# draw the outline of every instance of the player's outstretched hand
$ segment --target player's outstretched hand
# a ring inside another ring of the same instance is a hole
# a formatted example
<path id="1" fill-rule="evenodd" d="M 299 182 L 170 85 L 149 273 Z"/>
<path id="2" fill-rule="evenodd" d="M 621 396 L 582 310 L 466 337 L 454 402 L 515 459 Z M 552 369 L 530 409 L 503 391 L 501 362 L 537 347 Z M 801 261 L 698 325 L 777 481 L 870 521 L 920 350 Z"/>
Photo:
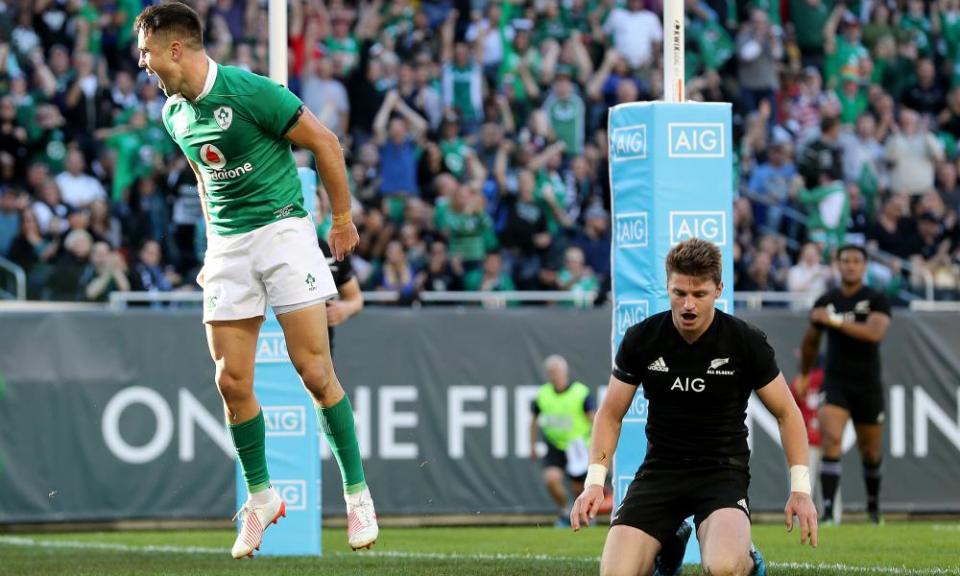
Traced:
<path id="1" fill-rule="evenodd" d="M 333 226 L 329 233 L 329 244 L 334 257 L 337 261 L 341 261 L 355 249 L 359 241 L 359 237 L 357 229 L 354 223 L 352 221 L 342 224 Z"/>
<path id="2" fill-rule="evenodd" d="M 817 511 L 810 495 L 802 492 L 791 492 L 784 510 L 785 512 L 785 522 L 788 531 L 792 531 L 794 522 L 794 515 L 799 519 L 800 528 L 801 544 L 806 544 L 808 540 L 811 547 L 816 547 L 818 543 Z"/>
<path id="3" fill-rule="evenodd" d="M 570 515 L 571 526 L 574 531 L 578 531 L 582 525 L 589 526 L 591 520 L 595 518 L 604 498 L 603 486 L 595 485 L 586 486 L 575 502 L 571 510 Z"/>

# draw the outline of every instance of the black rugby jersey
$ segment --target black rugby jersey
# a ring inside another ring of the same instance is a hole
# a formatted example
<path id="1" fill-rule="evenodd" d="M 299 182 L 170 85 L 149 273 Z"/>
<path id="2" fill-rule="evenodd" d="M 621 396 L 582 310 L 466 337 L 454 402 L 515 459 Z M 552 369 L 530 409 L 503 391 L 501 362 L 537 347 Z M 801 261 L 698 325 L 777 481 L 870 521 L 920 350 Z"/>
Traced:
<path id="1" fill-rule="evenodd" d="M 334 280 L 335 285 L 338 289 L 349 281 L 354 278 L 350 257 L 346 256 L 343 260 L 338 262 L 332 255 L 332 251 L 327 241 L 318 236 L 318 241 Z M 328 337 L 331 353 L 334 347 L 334 328 L 328 325 Z"/>
<path id="2" fill-rule="evenodd" d="M 336 288 L 342 286 L 351 280 L 354 276 L 351 261 L 349 256 L 345 257 L 344 260 L 338 262 L 332 255 L 332 251 L 327 242 L 323 239 L 318 237 L 319 244 L 332 274 Z"/>
<path id="3" fill-rule="evenodd" d="M 647 461 L 684 463 L 705 460 L 731 460 L 745 464 L 749 457 L 747 441 L 746 410 L 750 394 L 771 382 L 780 372 L 775 360 L 775 354 L 762 331 L 717 309 L 711 325 L 698 340 L 688 345 L 673 324 L 670 310 L 654 315 L 627 330 L 617 354 L 613 375 L 625 383 L 643 386 L 643 393 L 648 402 L 646 432 L 648 442 Z"/>
<path id="4" fill-rule="evenodd" d="M 827 330 L 827 350 L 825 370 L 826 375 L 850 379 L 880 381 L 880 363 L 879 344 L 856 339 L 830 326 L 818 324 L 820 328 Z M 820 296 L 813 307 L 825 307 L 829 313 L 842 314 L 845 322 L 865 323 L 869 314 L 874 311 L 891 316 L 891 307 L 885 295 L 864 285 L 859 291 L 850 296 L 845 296 L 839 288 L 832 289 Z"/>

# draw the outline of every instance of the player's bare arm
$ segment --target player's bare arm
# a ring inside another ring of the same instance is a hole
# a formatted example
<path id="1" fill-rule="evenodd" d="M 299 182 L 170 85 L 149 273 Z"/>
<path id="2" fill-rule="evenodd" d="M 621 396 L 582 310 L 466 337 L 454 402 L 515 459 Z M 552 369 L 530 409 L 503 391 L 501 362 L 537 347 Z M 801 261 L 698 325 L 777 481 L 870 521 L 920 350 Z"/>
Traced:
<path id="1" fill-rule="evenodd" d="M 328 326 L 336 327 L 361 311 L 364 305 L 362 294 L 358 280 L 354 277 L 344 284 L 338 286 L 339 299 L 332 300 L 328 300 L 326 309 Z"/>
<path id="2" fill-rule="evenodd" d="M 817 512 L 810 495 L 810 482 L 807 464 L 809 457 L 807 435 L 801 414 L 781 372 L 772 382 L 756 391 L 758 396 L 768 410 L 777 418 L 782 444 L 791 474 L 791 492 L 784 510 L 787 529 L 792 531 L 794 515 L 799 519 L 801 534 L 801 545 L 809 542 L 811 546 L 816 547 L 818 543 Z"/>
<path id="3" fill-rule="evenodd" d="M 199 169 L 193 161 L 188 158 L 185 160 L 187 160 L 196 178 L 197 188 L 198 193 L 203 216 L 206 223 L 209 223 L 210 218 L 209 217 L 207 205 L 207 195 Z"/>
<path id="4" fill-rule="evenodd" d="M 584 489 L 573 505 L 570 514 L 571 525 L 574 530 L 579 530 L 581 524 L 588 525 L 590 520 L 595 518 L 604 497 L 604 483 L 607 469 L 611 466 L 613 457 L 619 438 L 623 419 L 637 391 L 637 387 L 621 381 L 611 375 L 607 392 L 601 405 L 594 416 L 590 453 L 590 464 Z"/>
<path id="5" fill-rule="evenodd" d="M 353 222 L 351 210 L 351 200 L 348 185 L 346 169 L 342 148 L 336 135 L 322 124 L 305 106 L 298 121 L 286 134 L 286 138 L 295 145 L 311 150 L 316 160 L 318 173 L 329 196 L 333 215 L 333 226 L 330 231 L 329 242 L 334 258 L 339 261 L 352 252 L 359 241 L 359 235 Z"/>
<path id="6" fill-rule="evenodd" d="M 811 316 L 812 319 L 834 328 L 853 338 L 870 343 L 878 343 L 882 341 L 890 324 L 890 317 L 886 314 L 879 312 L 871 312 L 865 322 L 848 322 L 840 315 L 830 315 L 824 308 L 817 308 Z"/>
<path id="7" fill-rule="evenodd" d="M 800 373 L 795 384 L 795 391 L 798 397 L 803 398 L 809 385 L 809 375 L 815 365 L 817 356 L 819 353 L 822 331 L 817 324 L 811 322 L 804 336 L 801 346 L 801 362 Z"/>
<path id="8" fill-rule="evenodd" d="M 205 224 L 209 224 L 210 220 L 207 207 L 207 197 L 206 192 L 201 175 L 198 168 L 194 162 L 187 157 L 186 160 L 190 166 L 195 176 L 197 185 L 197 189 L 200 201 L 201 208 Z M 204 283 L 204 272 L 202 266 L 201 270 L 198 272 L 196 280 L 197 284 L 203 287 Z"/>

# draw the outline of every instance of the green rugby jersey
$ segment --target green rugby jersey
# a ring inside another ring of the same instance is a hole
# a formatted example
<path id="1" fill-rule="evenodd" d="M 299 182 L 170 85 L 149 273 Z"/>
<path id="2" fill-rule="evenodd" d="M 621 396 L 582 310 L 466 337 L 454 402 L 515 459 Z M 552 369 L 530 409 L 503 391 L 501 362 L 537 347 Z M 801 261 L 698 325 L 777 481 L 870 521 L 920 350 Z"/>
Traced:
<path id="1" fill-rule="evenodd" d="M 221 66 L 210 60 L 210 67 L 203 91 L 195 102 L 176 94 L 169 98 L 163 107 L 163 122 L 168 132 L 187 157 L 198 166 L 206 192 L 210 229 L 221 236 L 248 232 L 284 218 L 306 216 L 300 184 L 290 144 L 284 136 L 299 117 L 302 101 L 289 90 L 269 79 L 232 66 Z"/>

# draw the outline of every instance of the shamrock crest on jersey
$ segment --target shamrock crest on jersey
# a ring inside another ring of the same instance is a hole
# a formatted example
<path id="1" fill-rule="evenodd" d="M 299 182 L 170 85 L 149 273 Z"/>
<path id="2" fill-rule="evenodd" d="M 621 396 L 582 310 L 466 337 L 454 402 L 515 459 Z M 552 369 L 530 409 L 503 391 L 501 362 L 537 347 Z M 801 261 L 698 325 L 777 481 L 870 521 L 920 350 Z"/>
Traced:
<path id="1" fill-rule="evenodd" d="M 229 106 L 221 106 L 215 110 L 213 115 L 215 120 L 222 130 L 228 130 L 233 120 L 233 109 Z"/>

